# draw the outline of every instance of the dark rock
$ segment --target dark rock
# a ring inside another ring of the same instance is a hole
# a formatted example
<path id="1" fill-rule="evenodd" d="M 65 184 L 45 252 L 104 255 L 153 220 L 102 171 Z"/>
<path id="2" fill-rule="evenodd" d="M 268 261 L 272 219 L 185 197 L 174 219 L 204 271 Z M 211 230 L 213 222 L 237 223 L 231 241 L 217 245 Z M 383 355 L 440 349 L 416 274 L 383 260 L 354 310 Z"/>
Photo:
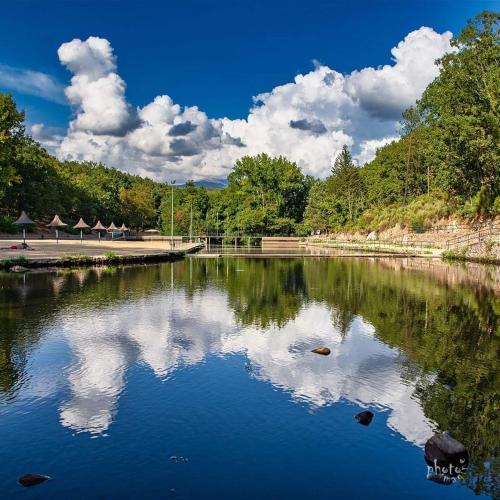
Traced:
<path id="1" fill-rule="evenodd" d="M 329 348 L 325 347 L 320 347 L 312 350 L 311 352 L 318 354 L 327 356 L 328 355 L 332 352 L 331 351 Z"/>
<path id="2" fill-rule="evenodd" d="M 374 414 L 371 412 L 367 410 L 368 411 L 363 411 L 357 414 L 355 417 L 358 422 L 359 423 L 363 425 L 368 426 L 371 422 L 373 418 Z"/>
<path id="3" fill-rule="evenodd" d="M 35 474 L 25 474 L 18 479 L 19 484 L 20 484 L 25 487 L 29 487 L 37 485 L 42 483 L 49 479 L 50 479 L 50 477 L 45 475 Z"/>
<path id="4" fill-rule="evenodd" d="M 468 466 L 469 458 L 468 452 L 464 445 L 452 437 L 453 436 L 448 432 L 433 435 L 425 444 L 425 460 L 429 466 L 441 468 L 435 471 L 436 474 L 443 473 L 447 475 L 456 475 L 461 473 Z"/>

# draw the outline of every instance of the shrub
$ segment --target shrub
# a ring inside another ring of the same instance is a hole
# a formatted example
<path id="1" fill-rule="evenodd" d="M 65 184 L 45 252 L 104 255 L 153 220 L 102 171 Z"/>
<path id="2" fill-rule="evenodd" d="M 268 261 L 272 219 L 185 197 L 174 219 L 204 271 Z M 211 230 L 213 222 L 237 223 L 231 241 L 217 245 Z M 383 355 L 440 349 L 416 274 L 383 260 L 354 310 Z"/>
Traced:
<path id="1" fill-rule="evenodd" d="M 13 224 L 14 220 L 11 217 L 7 216 L 0 216 L 0 232 L 14 234 L 18 232 L 19 231 L 19 227 L 17 225 Z"/>

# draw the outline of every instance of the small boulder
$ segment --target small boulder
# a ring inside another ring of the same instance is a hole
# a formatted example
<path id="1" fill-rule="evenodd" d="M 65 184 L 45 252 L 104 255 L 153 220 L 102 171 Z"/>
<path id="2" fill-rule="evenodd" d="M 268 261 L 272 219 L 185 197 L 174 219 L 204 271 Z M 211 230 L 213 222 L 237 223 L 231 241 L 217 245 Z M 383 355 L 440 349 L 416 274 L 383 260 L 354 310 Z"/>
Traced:
<path id="1" fill-rule="evenodd" d="M 49 479 L 50 479 L 50 477 L 45 475 L 37 474 L 25 474 L 18 479 L 19 484 L 20 484 L 25 487 L 29 487 L 37 485 L 42 483 Z"/>
<path id="2" fill-rule="evenodd" d="M 326 356 L 330 354 L 331 352 L 331 350 L 329 348 L 325 347 L 320 347 L 312 350 L 311 352 L 322 355 Z"/>
<path id="3" fill-rule="evenodd" d="M 355 416 L 355 418 L 358 422 L 359 423 L 365 426 L 368 426 L 371 422 L 373 418 L 374 414 L 367 410 L 359 413 Z"/>
<path id="4" fill-rule="evenodd" d="M 425 460 L 429 466 L 434 467 L 438 466 L 441 470 L 435 472 L 453 476 L 462 472 L 468 466 L 469 458 L 468 452 L 464 445 L 458 441 L 448 432 L 433 435 L 425 444 Z"/>
<path id="5" fill-rule="evenodd" d="M 9 269 L 12 272 L 19 273 L 23 273 L 29 271 L 29 269 L 23 266 L 17 265 L 13 266 Z"/>

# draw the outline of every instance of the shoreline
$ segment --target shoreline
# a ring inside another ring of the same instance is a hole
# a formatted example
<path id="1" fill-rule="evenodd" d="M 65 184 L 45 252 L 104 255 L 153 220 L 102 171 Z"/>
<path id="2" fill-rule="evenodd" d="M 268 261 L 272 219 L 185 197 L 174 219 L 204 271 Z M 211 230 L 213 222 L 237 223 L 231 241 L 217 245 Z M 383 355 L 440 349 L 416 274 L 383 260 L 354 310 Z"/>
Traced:
<path id="1" fill-rule="evenodd" d="M 186 244 L 174 249 L 166 249 L 158 243 L 118 242 L 109 242 L 102 244 L 86 241 L 84 245 L 77 244 L 73 241 L 61 241 L 58 245 L 54 242 L 45 240 L 29 241 L 36 250 L 5 250 L 0 253 L 0 269 L 13 272 L 21 272 L 25 270 L 45 268 L 67 268 L 130 264 L 149 263 L 171 261 L 182 259 L 188 254 L 200 250 L 204 246 L 198 243 Z"/>

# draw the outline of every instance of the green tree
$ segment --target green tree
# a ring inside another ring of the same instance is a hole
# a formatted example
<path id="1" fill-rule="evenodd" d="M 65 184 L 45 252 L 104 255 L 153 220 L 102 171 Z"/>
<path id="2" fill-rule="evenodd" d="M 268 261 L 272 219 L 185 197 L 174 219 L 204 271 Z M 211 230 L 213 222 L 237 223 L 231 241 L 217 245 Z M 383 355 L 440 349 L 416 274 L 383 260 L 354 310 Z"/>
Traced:
<path id="1" fill-rule="evenodd" d="M 460 35 L 452 39 L 451 43 L 455 50 L 442 57 L 438 62 L 440 74 L 425 90 L 420 103 L 420 110 L 427 123 L 434 128 L 434 148 L 441 153 L 439 181 L 442 187 L 464 198 L 469 198 L 481 191 L 491 193 L 480 198 L 484 201 L 492 200 L 500 194 L 500 145 L 500 40 L 499 36 L 500 14 L 492 12 L 484 12 L 470 21 Z M 479 212 L 489 211 L 490 206 L 477 207 Z"/>
<path id="2" fill-rule="evenodd" d="M 345 220 L 353 223 L 359 215 L 364 205 L 366 191 L 363 180 L 358 167 L 353 163 L 351 154 L 346 144 L 344 145 L 341 152 L 337 157 L 332 168 L 332 175 L 328 178 L 327 182 L 329 193 L 338 201 L 342 211 L 344 212 Z"/>
<path id="3" fill-rule="evenodd" d="M 127 214 L 128 224 L 132 226 L 140 226 L 140 227 L 156 225 L 157 217 L 157 212 L 154 189 L 154 184 L 146 182 L 135 182 L 132 186 L 128 187 L 124 186 L 120 188 L 119 194 L 125 213 Z"/>
<path id="4" fill-rule="evenodd" d="M 15 166 L 14 159 L 16 148 L 23 136 L 24 132 L 24 113 L 18 111 L 15 103 L 10 94 L 6 94 L 0 93 L 0 201 L 3 197 L 7 189 L 19 180 Z"/>
<path id="5" fill-rule="evenodd" d="M 189 181 L 183 186 L 178 186 L 173 189 L 174 197 L 174 234 L 179 235 L 189 235 L 191 230 L 193 235 L 205 234 L 207 230 L 207 214 L 209 207 L 209 198 L 206 188 L 196 186 L 193 181 Z M 161 224 L 162 232 L 167 235 L 171 234 L 172 194 L 171 186 L 165 188 L 160 209 L 161 217 Z"/>
<path id="6" fill-rule="evenodd" d="M 265 154 L 261 154 L 254 157 L 245 156 L 237 161 L 232 172 L 228 175 L 228 183 L 224 226 L 226 231 L 233 234 L 238 231 L 247 234 L 269 233 L 274 234 L 289 234 L 294 233 L 297 223 L 301 223 L 306 203 L 311 180 L 305 177 L 297 165 L 283 157 L 273 158 Z"/>

